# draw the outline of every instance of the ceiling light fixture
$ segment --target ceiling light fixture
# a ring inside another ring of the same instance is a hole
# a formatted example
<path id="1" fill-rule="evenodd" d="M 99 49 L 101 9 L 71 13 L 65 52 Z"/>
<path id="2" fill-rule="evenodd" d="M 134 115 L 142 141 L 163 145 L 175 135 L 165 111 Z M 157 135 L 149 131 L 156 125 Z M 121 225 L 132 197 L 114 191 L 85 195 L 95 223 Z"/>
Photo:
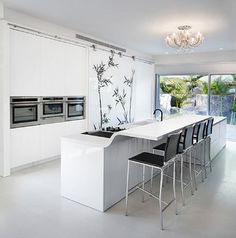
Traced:
<path id="1" fill-rule="evenodd" d="M 167 35 L 167 38 L 166 36 L 165 40 L 168 46 L 181 50 L 188 50 L 194 48 L 198 46 L 202 43 L 204 39 L 203 35 L 199 32 L 198 33 L 194 33 L 190 32 L 191 28 L 191 26 L 185 25 L 183 26 L 179 26 L 178 29 L 180 31 Z"/>

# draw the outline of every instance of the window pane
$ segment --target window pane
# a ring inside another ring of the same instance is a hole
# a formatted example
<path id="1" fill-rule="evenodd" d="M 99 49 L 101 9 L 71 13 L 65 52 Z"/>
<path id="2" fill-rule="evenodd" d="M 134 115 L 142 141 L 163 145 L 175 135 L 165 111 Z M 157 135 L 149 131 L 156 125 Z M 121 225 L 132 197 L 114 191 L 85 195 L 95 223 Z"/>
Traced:
<path id="1" fill-rule="evenodd" d="M 172 76 L 160 76 L 160 106 L 164 112 L 165 118 L 173 115 L 184 114 L 196 114 L 205 115 L 207 114 L 208 96 L 208 75 L 179 75 L 175 76 L 171 75 Z"/>
<path id="2" fill-rule="evenodd" d="M 231 121 L 231 113 L 236 110 L 236 104 L 234 103 L 235 95 L 236 78 L 235 75 L 212 75 L 211 78 L 211 88 L 210 107 L 210 111 L 211 115 L 219 116 L 223 116 L 227 117 L 227 122 L 230 123 Z M 232 107 L 235 105 L 235 108 Z"/>

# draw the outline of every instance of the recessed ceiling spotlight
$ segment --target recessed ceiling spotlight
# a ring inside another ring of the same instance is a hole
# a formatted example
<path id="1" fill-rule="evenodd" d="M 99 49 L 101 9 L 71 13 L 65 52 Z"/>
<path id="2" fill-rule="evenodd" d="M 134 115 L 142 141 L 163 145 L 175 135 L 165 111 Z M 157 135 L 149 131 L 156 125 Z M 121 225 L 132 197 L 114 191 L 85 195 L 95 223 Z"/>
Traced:
<path id="1" fill-rule="evenodd" d="M 167 52 L 165 52 L 165 54 L 170 54 Z"/>
<path id="2" fill-rule="evenodd" d="M 219 48 L 219 50 L 223 50 L 223 48 Z"/>

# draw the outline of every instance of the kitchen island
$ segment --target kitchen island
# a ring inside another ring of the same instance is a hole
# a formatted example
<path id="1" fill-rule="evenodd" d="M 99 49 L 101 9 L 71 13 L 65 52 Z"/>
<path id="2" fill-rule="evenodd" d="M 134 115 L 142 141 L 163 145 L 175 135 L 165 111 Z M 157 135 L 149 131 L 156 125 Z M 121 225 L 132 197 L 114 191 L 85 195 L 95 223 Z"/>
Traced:
<path id="1" fill-rule="evenodd" d="M 69 199 L 100 211 L 105 211 L 119 201 L 125 196 L 126 178 L 127 162 L 128 158 L 145 151 L 151 152 L 153 147 L 165 141 L 168 135 L 172 133 L 180 130 L 187 126 L 207 120 L 209 116 L 191 115 L 186 115 L 173 118 L 160 122 L 152 120 L 147 120 L 130 124 L 124 125 L 126 129 L 115 133 L 109 138 L 95 136 L 87 134 L 80 134 L 68 136 L 61 139 L 61 195 Z M 211 153 L 213 158 L 223 149 L 226 143 L 225 135 L 226 131 L 226 118 L 222 117 L 215 117 L 214 122 L 212 138 L 212 148 Z M 142 169 L 137 165 L 133 165 L 131 169 L 129 187 L 132 188 L 142 181 Z M 147 179 L 149 176 L 150 170 L 146 169 Z"/>

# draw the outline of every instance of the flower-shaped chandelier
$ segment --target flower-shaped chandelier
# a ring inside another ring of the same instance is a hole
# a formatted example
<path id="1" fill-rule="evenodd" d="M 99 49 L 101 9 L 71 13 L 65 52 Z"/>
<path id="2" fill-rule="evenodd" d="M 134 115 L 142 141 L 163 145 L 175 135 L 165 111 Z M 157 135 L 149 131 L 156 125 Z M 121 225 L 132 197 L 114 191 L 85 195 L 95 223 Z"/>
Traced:
<path id="1" fill-rule="evenodd" d="M 198 46 L 202 43 L 204 39 L 203 35 L 199 32 L 198 33 L 194 33 L 190 32 L 191 28 L 191 26 L 185 25 L 183 26 L 179 26 L 178 29 L 180 31 L 167 35 L 167 38 L 166 36 L 165 40 L 169 47 L 176 48 L 182 50 L 182 49 L 185 50 L 191 49 Z"/>

